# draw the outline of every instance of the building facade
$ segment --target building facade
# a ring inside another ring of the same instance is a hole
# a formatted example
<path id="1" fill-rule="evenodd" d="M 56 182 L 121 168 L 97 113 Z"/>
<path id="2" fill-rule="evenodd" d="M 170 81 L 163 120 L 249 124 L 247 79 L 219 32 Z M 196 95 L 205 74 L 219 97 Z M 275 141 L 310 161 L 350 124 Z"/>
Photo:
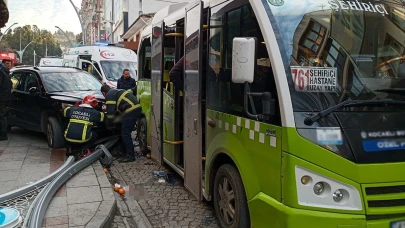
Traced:
<path id="1" fill-rule="evenodd" d="M 138 47 L 139 39 L 140 35 L 146 26 L 148 26 L 152 21 L 154 14 L 162 9 L 174 4 L 176 4 L 172 1 L 146 0 L 133 0 L 129 2 L 129 8 L 128 17 L 130 26 L 128 28 L 125 32 L 121 34 L 122 42 L 131 49 L 135 51 Z M 178 0 L 177 3 L 184 3 L 192 2 L 192 0 Z"/>
<path id="2" fill-rule="evenodd" d="M 81 9 L 81 13 L 82 21 L 84 25 L 84 29 L 86 44 L 91 44 L 98 41 L 102 40 L 103 30 L 102 18 L 104 17 L 103 10 L 104 0 L 82 0 Z"/>
<path id="3" fill-rule="evenodd" d="M 105 33 L 105 39 L 111 43 L 117 43 L 122 41 L 121 36 L 124 32 L 124 31 L 128 29 L 128 20 L 129 0 L 108 0 L 104 1 L 103 8 L 104 15 L 102 19 L 102 24 L 104 25 Z"/>

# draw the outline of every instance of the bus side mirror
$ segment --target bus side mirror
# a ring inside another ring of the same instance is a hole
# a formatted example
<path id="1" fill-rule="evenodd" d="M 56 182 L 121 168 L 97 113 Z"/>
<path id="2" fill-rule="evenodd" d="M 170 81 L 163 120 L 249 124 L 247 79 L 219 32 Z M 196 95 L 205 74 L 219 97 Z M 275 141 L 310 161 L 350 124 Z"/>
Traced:
<path id="1" fill-rule="evenodd" d="M 274 115 L 275 111 L 275 101 L 272 97 L 271 93 L 269 92 L 265 92 L 263 93 L 262 94 L 262 105 L 263 113 L 261 113 L 265 116 L 269 116 Z"/>
<path id="2" fill-rule="evenodd" d="M 255 56 L 257 45 L 257 38 L 233 38 L 232 61 L 232 81 L 235 83 L 246 83 L 244 82 L 252 83 L 254 80 L 254 71 L 256 63 L 256 56 Z"/>

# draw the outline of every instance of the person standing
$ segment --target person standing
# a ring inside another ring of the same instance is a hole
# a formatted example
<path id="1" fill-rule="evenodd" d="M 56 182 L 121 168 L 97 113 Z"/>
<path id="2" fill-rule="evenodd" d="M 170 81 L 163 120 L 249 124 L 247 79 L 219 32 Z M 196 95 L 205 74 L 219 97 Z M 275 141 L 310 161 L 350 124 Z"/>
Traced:
<path id="1" fill-rule="evenodd" d="M 7 123 L 7 103 L 11 101 L 12 97 L 11 93 L 12 85 L 11 79 L 9 75 L 12 62 L 11 64 L 11 59 L 5 59 L 7 60 L 3 60 L 0 64 L 0 141 L 4 141 L 8 140 L 7 131 L 8 124 Z"/>
<path id="2" fill-rule="evenodd" d="M 116 116 L 117 113 L 121 119 L 122 126 L 121 131 L 122 145 L 121 152 L 122 156 L 127 155 L 119 160 L 122 162 L 130 162 L 136 160 L 135 156 L 135 152 L 133 142 L 131 134 L 134 129 L 137 119 L 141 116 L 142 108 L 137 98 L 132 89 L 125 90 L 121 89 L 114 89 L 109 86 L 105 84 L 101 87 L 101 91 L 103 95 L 106 99 L 107 127 Z"/>
<path id="3" fill-rule="evenodd" d="M 134 89 L 136 87 L 136 83 L 135 79 L 131 77 L 129 69 L 124 69 L 123 71 L 123 75 L 118 79 L 117 84 L 117 89 L 121 89 L 125 90 Z"/>

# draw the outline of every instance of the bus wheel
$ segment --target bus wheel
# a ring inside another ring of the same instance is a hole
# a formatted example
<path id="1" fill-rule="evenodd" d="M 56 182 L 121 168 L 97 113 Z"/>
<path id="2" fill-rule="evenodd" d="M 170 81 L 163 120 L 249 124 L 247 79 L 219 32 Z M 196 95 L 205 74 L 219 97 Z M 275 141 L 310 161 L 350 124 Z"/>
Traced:
<path id="1" fill-rule="evenodd" d="M 147 123 L 146 118 L 142 117 L 138 122 L 137 130 L 137 134 L 139 142 L 139 146 L 142 152 L 148 152 L 147 143 Z"/>
<path id="2" fill-rule="evenodd" d="M 214 186 L 214 206 L 216 215 L 219 221 L 221 227 L 226 228 L 250 228 L 250 220 L 249 213 L 246 196 L 242 181 L 238 171 L 235 167 L 229 164 L 225 164 L 220 167 L 217 172 L 215 177 Z"/>

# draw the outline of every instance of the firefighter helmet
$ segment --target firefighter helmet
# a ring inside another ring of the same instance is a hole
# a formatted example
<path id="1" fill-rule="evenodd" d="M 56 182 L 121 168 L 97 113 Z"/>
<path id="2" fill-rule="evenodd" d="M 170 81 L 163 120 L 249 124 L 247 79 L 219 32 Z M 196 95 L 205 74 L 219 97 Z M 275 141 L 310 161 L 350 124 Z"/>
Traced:
<path id="1" fill-rule="evenodd" d="M 84 98 L 82 102 L 82 104 L 88 104 L 92 106 L 92 107 L 96 107 L 98 104 L 98 102 L 95 96 L 93 95 L 88 95 L 85 97 Z"/>

